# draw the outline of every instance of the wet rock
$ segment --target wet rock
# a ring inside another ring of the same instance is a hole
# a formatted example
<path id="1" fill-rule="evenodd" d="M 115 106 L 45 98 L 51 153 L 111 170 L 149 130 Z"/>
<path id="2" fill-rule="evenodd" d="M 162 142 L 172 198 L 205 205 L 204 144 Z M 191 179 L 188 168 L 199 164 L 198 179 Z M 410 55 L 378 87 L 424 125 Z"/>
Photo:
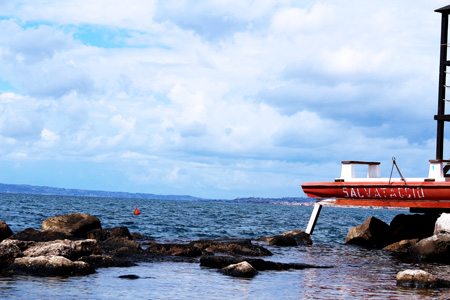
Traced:
<path id="1" fill-rule="evenodd" d="M 70 239 L 74 239 L 74 237 L 61 232 L 49 231 L 39 231 L 32 228 L 28 228 L 26 229 L 18 232 L 9 237 L 9 239 L 14 240 L 26 241 L 43 242 L 58 240 Z"/>
<path id="2" fill-rule="evenodd" d="M 160 255 L 180 256 L 191 257 L 198 257 L 202 255 L 202 249 L 192 245 L 186 244 L 162 244 L 154 243 L 148 247 L 146 251 L 149 253 Z"/>
<path id="3" fill-rule="evenodd" d="M 253 266 L 246 261 L 244 261 L 237 264 L 233 264 L 221 269 L 221 273 L 231 276 L 236 277 L 245 277 L 250 278 L 255 276 L 258 272 Z"/>
<path id="4" fill-rule="evenodd" d="M 96 269 L 99 268 L 120 267 L 128 267 L 135 266 L 136 264 L 114 257 L 107 256 L 103 255 L 90 255 L 88 256 L 84 256 L 78 259 L 80 261 L 86 262 L 94 268 Z"/>
<path id="5" fill-rule="evenodd" d="M 391 221 L 390 226 L 391 244 L 402 240 L 419 239 L 430 237 L 433 233 L 434 228 L 437 217 L 437 215 L 433 214 L 417 214 L 411 215 L 399 214 Z"/>
<path id="6" fill-rule="evenodd" d="M 259 240 L 264 241 L 266 241 L 268 245 L 273 246 L 295 246 L 312 245 L 312 240 L 309 234 L 306 233 L 302 230 L 296 230 L 294 231 L 290 231 L 282 234 L 269 237 L 267 237 L 259 239 Z"/>
<path id="7" fill-rule="evenodd" d="M 403 240 L 389 245 L 383 248 L 383 250 L 385 250 L 400 253 L 407 253 L 411 247 L 411 246 L 415 244 L 420 240 L 418 239 L 411 239 L 409 240 Z"/>
<path id="8" fill-rule="evenodd" d="M 350 229 L 346 238 L 345 243 L 349 244 L 353 244 L 370 248 L 382 248 L 388 245 L 390 240 L 390 230 L 389 225 L 378 219 L 372 216 L 371 216 L 362 224 L 358 226 L 354 227 Z"/>
<path id="9" fill-rule="evenodd" d="M 101 228 L 101 224 L 99 218 L 86 214 L 76 213 L 72 213 L 72 214 L 56 216 L 47 219 L 42 222 L 41 231 L 53 231 L 60 232 L 82 238 L 86 238 L 89 231 L 96 229 Z"/>
<path id="10" fill-rule="evenodd" d="M 409 253 L 411 257 L 420 260 L 422 260 L 443 263 L 450 263 L 450 234 L 437 234 L 425 239 L 423 239 L 411 246 Z"/>
<path id="11" fill-rule="evenodd" d="M 129 252 L 142 251 L 142 250 L 139 244 L 135 241 L 126 237 L 112 237 L 102 241 L 98 242 L 101 250 L 105 253 L 112 254 L 117 254 L 118 251 L 127 252 Z"/>
<path id="12" fill-rule="evenodd" d="M 87 238 L 95 239 L 99 241 L 103 241 L 113 237 L 118 238 L 126 238 L 131 240 L 132 238 L 128 228 L 124 226 L 123 227 L 107 228 L 102 229 L 100 228 L 91 231 L 87 233 Z"/>
<path id="13" fill-rule="evenodd" d="M 9 238 L 13 233 L 10 228 L 5 222 L 1 221 L 0 222 L 0 242 L 7 238 Z"/>
<path id="14" fill-rule="evenodd" d="M 450 214 L 448 213 L 442 213 L 440 217 L 436 220 L 434 229 L 433 234 L 433 235 L 442 234 L 450 234 Z"/>
<path id="15" fill-rule="evenodd" d="M 0 270 L 4 268 L 13 263 L 16 258 L 22 256 L 23 256 L 23 254 L 20 248 L 14 243 L 8 240 L 6 240 L 0 243 Z"/>
<path id="16" fill-rule="evenodd" d="M 189 257 L 198 257 L 205 255 L 216 253 L 233 255 L 258 256 L 264 256 L 273 255 L 270 251 L 260 246 L 252 244 L 250 240 L 238 239 L 234 239 L 212 240 L 206 239 L 192 242 L 188 244 L 160 244 L 153 242 L 146 244 L 150 246 L 145 251 L 158 255 L 182 256 Z"/>
<path id="17" fill-rule="evenodd" d="M 85 275 L 95 273 L 95 270 L 87 263 L 80 261 L 73 261 L 61 256 L 40 256 L 38 257 L 26 257 L 16 258 L 10 266 L 6 268 L 7 272 L 15 274 L 27 274 L 41 276 L 64 276 Z"/>
<path id="18" fill-rule="evenodd" d="M 133 279 L 131 280 L 139 279 L 140 277 L 140 276 L 132 274 L 128 275 L 120 275 L 119 278 L 124 279 Z"/>
<path id="19" fill-rule="evenodd" d="M 439 279 L 427 272 L 422 270 L 405 270 L 397 273 L 396 279 L 398 286 L 406 287 L 423 288 L 433 288 L 450 287 L 450 282 L 447 280 Z"/>
<path id="20" fill-rule="evenodd" d="M 225 254 L 237 256 L 269 256 L 273 255 L 269 250 L 261 246 L 253 244 L 250 239 L 204 239 L 196 241 L 190 243 L 191 246 L 196 247 L 202 249 L 204 255 L 215 253 Z"/>
<path id="21" fill-rule="evenodd" d="M 138 240 L 143 239 L 143 236 L 140 234 L 136 232 L 132 232 L 134 233 L 131 233 L 132 238 L 136 240 L 136 239 Z"/>
<path id="22" fill-rule="evenodd" d="M 293 269 L 318 268 L 331 268 L 328 266 L 316 266 L 307 264 L 297 263 L 283 263 L 268 261 L 260 259 L 245 257 L 219 256 L 202 256 L 200 259 L 200 266 L 206 267 L 220 269 L 232 264 L 237 264 L 241 262 L 246 261 L 250 263 L 253 267 L 259 271 L 272 270 L 279 270 L 277 271 Z"/>
<path id="23" fill-rule="evenodd" d="M 81 240 L 77 241 L 65 240 L 59 240 L 47 242 L 40 242 L 36 243 L 32 246 L 23 252 L 24 256 L 32 257 L 47 256 L 62 256 L 67 258 L 71 260 L 76 260 L 83 256 L 95 254 L 100 254 L 100 249 L 96 241 L 91 239 L 89 240 Z"/>

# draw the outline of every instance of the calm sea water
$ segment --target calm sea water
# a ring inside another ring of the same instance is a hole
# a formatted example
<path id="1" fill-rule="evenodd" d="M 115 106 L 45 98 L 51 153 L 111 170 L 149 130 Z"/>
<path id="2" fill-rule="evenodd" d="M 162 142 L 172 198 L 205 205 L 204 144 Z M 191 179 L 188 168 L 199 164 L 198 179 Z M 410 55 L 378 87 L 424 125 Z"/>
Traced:
<path id="1" fill-rule="evenodd" d="M 87 276 L 65 278 L 24 276 L 0 277 L 0 299 L 230 299 L 404 299 L 450 299 L 450 289 L 435 289 L 425 290 L 396 287 L 395 276 L 398 271 L 411 268 L 421 268 L 441 277 L 449 277 L 449 266 L 434 264 L 415 264 L 401 260 L 390 254 L 379 250 L 368 250 L 343 244 L 349 228 L 360 224 L 371 214 L 388 223 L 397 215 L 408 211 L 337 208 L 324 207 L 312 238 L 315 245 L 304 247 L 268 247 L 275 255 L 265 259 L 282 262 L 297 262 L 333 266 L 333 268 L 261 272 L 251 280 L 228 277 L 212 269 L 200 267 L 198 263 L 177 263 L 171 262 L 143 263 L 135 267 L 99 269 L 97 273 Z M 131 232 L 140 232 L 144 237 L 163 241 L 187 241 L 200 238 L 255 238 L 277 234 L 296 229 L 305 229 L 313 207 L 252 204 L 143 200 L 0 194 L 0 220 L 5 221 L 15 232 L 31 227 L 39 230 L 43 220 L 52 216 L 76 212 L 87 213 L 99 217 L 104 228 L 120 226 L 127 226 Z M 134 280 L 120 279 L 119 275 L 137 274 L 141 279 Z M 135 217 L 132 213 L 135 204 L 142 214 Z"/>

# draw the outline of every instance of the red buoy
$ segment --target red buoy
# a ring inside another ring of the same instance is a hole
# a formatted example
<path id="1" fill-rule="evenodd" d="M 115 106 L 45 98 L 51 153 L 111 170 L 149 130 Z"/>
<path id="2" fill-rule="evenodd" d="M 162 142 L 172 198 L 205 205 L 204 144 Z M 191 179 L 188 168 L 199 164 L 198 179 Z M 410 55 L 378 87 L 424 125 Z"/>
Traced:
<path id="1" fill-rule="evenodd" d="M 140 213 L 140 212 L 135 205 L 134 211 L 134 215 L 139 215 Z"/>

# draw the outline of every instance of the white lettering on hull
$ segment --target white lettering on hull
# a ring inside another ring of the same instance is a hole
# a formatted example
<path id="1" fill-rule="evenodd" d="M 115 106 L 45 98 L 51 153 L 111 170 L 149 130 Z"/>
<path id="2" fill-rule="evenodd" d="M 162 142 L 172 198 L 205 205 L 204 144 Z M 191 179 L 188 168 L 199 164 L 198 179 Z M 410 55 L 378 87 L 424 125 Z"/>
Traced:
<path id="1" fill-rule="evenodd" d="M 369 188 L 347 187 L 343 187 L 342 191 L 344 198 L 352 198 L 381 199 L 418 199 L 425 198 L 425 194 L 423 188 L 419 187 L 412 188 L 408 187 L 400 187 L 386 188 L 382 187 L 378 188 Z"/>

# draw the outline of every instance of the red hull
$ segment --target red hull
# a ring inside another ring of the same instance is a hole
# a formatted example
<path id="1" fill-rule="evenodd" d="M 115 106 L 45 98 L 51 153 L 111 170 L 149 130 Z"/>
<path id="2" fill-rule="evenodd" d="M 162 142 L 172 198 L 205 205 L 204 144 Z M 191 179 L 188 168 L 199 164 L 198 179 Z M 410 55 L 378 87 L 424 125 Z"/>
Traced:
<path id="1" fill-rule="evenodd" d="M 310 197 L 329 198 L 337 198 L 336 204 L 341 205 L 370 206 L 397 207 L 437 208 L 450 208 L 450 182 L 408 182 L 406 186 L 404 182 L 394 182 L 390 184 L 387 182 L 320 182 L 316 183 L 305 183 L 301 185 L 306 195 Z"/>

